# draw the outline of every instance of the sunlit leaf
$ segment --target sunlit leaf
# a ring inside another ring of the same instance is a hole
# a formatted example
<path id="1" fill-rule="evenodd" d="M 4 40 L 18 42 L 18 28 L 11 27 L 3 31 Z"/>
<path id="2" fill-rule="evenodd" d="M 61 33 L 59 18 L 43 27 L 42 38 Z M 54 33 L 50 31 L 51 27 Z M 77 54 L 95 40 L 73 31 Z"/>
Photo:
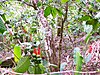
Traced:
<path id="1" fill-rule="evenodd" d="M 90 19 L 91 19 L 91 17 L 87 15 L 80 18 L 81 21 L 86 21 Z"/>
<path id="2" fill-rule="evenodd" d="M 56 9 L 58 13 L 59 16 L 62 16 L 63 14 L 62 10 L 60 9 Z"/>
<path id="3" fill-rule="evenodd" d="M 76 0 L 76 2 L 80 2 L 80 0 Z"/>
<path id="4" fill-rule="evenodd" d="M 57 12 L 56 8 L 52 8 L 52 12 L 51 13 L 54 18 L 56 17 L 57 13 Z"/>
<path id="5" fill-rule="evenodd" d="M 15 46 L 14 49 L 14 58 L 15 62 L 18 62 L 21 57 L 21 50 L 20 46 Z"/>
<path id="6" fill-rule="evenodd" d="M 92 34 L 91 32 L 89 33 L 88 33 L 85 39 L 85 41 L 87 44 Z"/>
<path id="7" fill-rule="evenodd" d="M 100 0 L 96 0 L 96 2 L 100 2 Z"/>
<path id="8" fill-rule="evenodd" d="M 35 68 L 32 66 L 31 65 L 28 69 L 29 74 L 35 74 Z"/>
<path id="9" fill-rule="evenodd" d="M 80 48 L 78 47 L 77 46 L 74 50 L 74 60 L 76 67 L 76 71 L 81 71 L 83 62 L 84 62 L 83 59 L 82 55 L 80 53 Z M 80 75 L 77 73 L 75 73 L 75 75 Z"/>
<path id="10" fill-rule="evenodd" d="M 25 56 L 27 57 L 22 57 L 19 61 L 17 65 L 14 69 L 14 71 L 19 73 L 23 73 L 27 71 L 30 65 L 30 61 L 29 57 Z"/>
<path id="11" fill-rule="evenodd" d="M 61 3 L 65 3 L 69 1 L 70 0 L 61 0 Z"/>
<path id="12" fill-rule="evenodd" d="M 54 0 L 49 0 L 49 2 L 52 2 Z"/>
<path id="13" fill-rule="evenodd" d="M 51 11 L 51 7 L 49 6 L 45 8 L 47 9 L 44 10 L 44 15 L 46 18 L 49 14 L 50 16 Z"/>
<path id="14" fill-rule="evenodd" d="M 28 70 L 30 74 L 44 74 L 45 72 L 45 67 L 41 64 L 36 64 L 38 65 L 30 66 Z"/>

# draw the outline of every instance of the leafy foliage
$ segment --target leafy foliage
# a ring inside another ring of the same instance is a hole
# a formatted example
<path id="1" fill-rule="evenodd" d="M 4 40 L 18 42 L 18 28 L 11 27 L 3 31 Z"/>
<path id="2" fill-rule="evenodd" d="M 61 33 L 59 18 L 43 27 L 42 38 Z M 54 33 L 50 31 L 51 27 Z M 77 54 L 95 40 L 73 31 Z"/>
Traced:
<path id="1" fill-rule="evenodd" d="M 1 16 L 0 18 L 0 33 L 4 33 L 2 32 L 6 31 L 6 28 L 3 22 Z"/>
<path id="2" fill-rule="evenodd" d="M 25 56 L 27 57 L 22 57 L 17 64 L 17 65 L 14 69 L 14 71 L 19 73 L 23 73 L 27 71 L 30 65 L 30 61 L 29 57 Z"/>
<path id="3" fill-rule="evenodd" d="M 20 60 L 21 56 L 21 50 L 20 46 L 15 46 L 14 49 L 14 58 L 15 62 L 18 62 Z"/>
<path id="4" fill-rule="evenodd" d="M 83 58 L 80 53 L 80 48 L 76 47 L 75 49 L 74 47 L 74 60 L 76 67 L 76 71 L 81 71 L 83 62 Z M 75 75 L 80 75 L 77 73 L 75 73 Z"/>
<path id="5" fill-rule="evenodd" d="M 41 64 L 37 64 L 39 65 L 30 66 L 28 71 L 29 71 L 30 74 L 44 74 L 45 72 L 45 67 Z"/>
<path id="6" fill-rule="evenodd" d="M 66 63 L 61 63 L 63 54 L 71 50 L 78 44 L 84 43 L 85 41 L 86 46 L 92 38 L 95 33 L 98 34 L 100 34 L 100 19 L 99 12 L 100 8 L 99 7 L 100 5 L 99 0 L 73 0 L 16 0 L 18 1 L 12 0 L 6 0 L 0 2 L 0 14 L 2 10 L 4 13 L 1 15 L 0 20 L 0 31 L 4 36 L 4 38 L 5 50 L 10 51 L 13 49 L 14 49 L 14 59 L 17 64 L 16 68 L 15 66 L 15 71 L 18 72 L 23 72 L 21 73 L 28 71 L 28 73 L 33 74 L 42 74 L 51 71 L 63 71 L 65 66 L 69 67 L 69 59 L 71 59 L 72 61 L 73 58 L 68 58 Z M 74 52 L 74 63 L 75 67 L 76 71 L 81 71 L 81 70 L 83 63 L 83 58 L 80 52 L 80 50 L 79 48 L 75 48 Z M 91 55 L 86 58 L 87 63 L 90 59 Z M 80 38 L 83 37 L 81 40 L 82 42 L 79 41 L 79 37 Z M 25 56 L 22 56 L 21 52 L 21 50 L 24 55 Z M 47 64 L 43 65 L 42 64 L 42 60 L 44 64 L 45 63 Z M 3 21 L 4 19 L 5 23 L 4 25 Z M 50 66 L 50 70 L 48 69 Z M 86 35 L 85 37 L 82 36 Z M 57 60 L 58 62 L 54 61 Z M 72 66 L 73 64 L 73 63 L 71 64 Z M 78 73 L 75 74 L 78 75 Z M 41 47 L 41 52 L 40 50 Z M 78 43 L 77 41 L 78 39 Z"/>
<path id="7" fill-rule="evenodd" d="M 70 0 L 61 0 L 61 3 L 65 3 L 69 1 Z"/>

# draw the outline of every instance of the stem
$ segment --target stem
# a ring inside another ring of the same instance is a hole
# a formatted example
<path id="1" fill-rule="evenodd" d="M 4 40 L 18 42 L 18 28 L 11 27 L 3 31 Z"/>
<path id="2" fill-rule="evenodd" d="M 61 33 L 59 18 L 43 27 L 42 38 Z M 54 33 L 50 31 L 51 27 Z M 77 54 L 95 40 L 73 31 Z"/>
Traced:
<path id="1" fill-rule="evenodd" d="M 62 50 L 62 46 L 63 34 L 64 24 L 67 18 L 68 8 L 68 2 L 67 2 L 65 7 L 66 9 L 65 10 L 66 12 L 63 20 L 62 21 L 61 29 L 61 33 L 59 45 L 59 56 L 58 61 L 59 71 L 60 69 L 61 58 Z"/>
<path id="2" fill-rule="evenodd" d="M 16 0 L 21 2 L 23 2 L 21 3 L 28 5 L 26 6 L 30 6 L 33 7 L 36 11 L 37 9 L 37 7 L 35 3 L 33 2 L 35 1 L 32 1 L 33 5 L 21 0 Z"/>

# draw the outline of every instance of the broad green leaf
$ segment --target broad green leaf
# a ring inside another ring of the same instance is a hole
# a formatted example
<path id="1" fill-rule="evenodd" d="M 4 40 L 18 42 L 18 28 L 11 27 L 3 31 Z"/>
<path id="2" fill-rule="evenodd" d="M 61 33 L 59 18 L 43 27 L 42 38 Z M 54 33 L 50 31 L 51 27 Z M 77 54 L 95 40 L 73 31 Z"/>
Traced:
<path id="1" fill-rule="evenodd" d="M 54 18 L 56 17 L 57 13 L 57 12 L 56 8 L 52 8 L 52 12 L 51 13 Z"/>
<path id="2" fill-rule="evenodd" d="M 61 0 L 61 3 L 65 3 L 69 1 L 70 0 Z"/>
<path id="3" fill-rule="evenodd" d="M 84 62 L 83 59 L 83 58 L 80 53 L 80 48 L 78 47 L 77 46 L 74 50 L 74 60 L 76 67 L 76 71 L 81 71 L 83 62 Z M 75 73 L 75 75 L 79 75 L 81 74 Z"/>
<path id="4" fill-rule="evenodd" d="M 54 0 L 49 0 L 49 2 L 52 2 Z"/>
<path id="5" fill-rule="evenodd" d="M 96 0 L 96 2 L 100 2 L 100 0 Z"/>
<path id="6" fill-rule="evenodd" d="M 2 6 L 0 4 L 0 9 L 2 9 Z"/>
<path id="7" fill-rule="evenodd" d="M 38 1 L 37 6 L 38 7 L 42 5 L 42 2 Z"/>
<path id="8" fill-rule="evenodd" d="M 20 46 L 15 46 L 14 49 L 14 58 L 15 62 L 18 62 L 21 57 L 21 50 Z"/>
<path id="9" fill-rule="evenodd" d="M 31 65 L 28 69 L 29 74 L 35 74 L 35 68 L 32 66 Z"/>
<path id="10" fill-rule="evenodd" d="M 24 0 L 25 2 L 29 2 L 29 0 Z"/>
<path id="11" fill-rule="evenodd" d="M 0 59 L 0 63 L 1 65 L 3 61 Z"/>
<path id="12" fill-rule="evenodd" d="M 93 30 L 97 30 L 98 26 L 99 28 L 98 19 L 90 19 L 92 20 L 88 20 L 86 23 L 86 24 L 91 25 L 93 26 Z"/>
<path id="13" fill-rule="evenodd" d="M 80 0 L 76 0 L 76 2 L 80 2 Z"/>
<path id="14" fill-rule="evenodd" d="M 87 20 L 86 24 L 91 25 L 96 25 L 98 23 L 98 19 L 89 19 L 91 20 Z"/>
<path id="15" fill-rule="evenodd" d="M 63 14 L 62 9 L 56 9 L 59 16 L 62 16 Z"/>
<path id="16" fill-rule="evenodd" d="M 45 68 L 42 64 L 36 64 L 38 65 L 30 66 L 28 70 L 31 75 L 32 73 L 35 74 L 44 74 L 46 69 Z"/>
<path id="17" fill-rule="evenodd" d="M 19 73 L 23 73 L 27 71 L 30 65 L 30 60 L 28 56 L 24 57 L 22 57 L 19 61 L 17 65 L 14 69 L 14 71 Z"/>
<path id="18" fill-rule="evenodd" d="M 81 18 L 79 19 L 82 21 L 86 21 L 90 19 L 91 17 L 87 15 L 85 16 L 84 16 Z"/>
<path id="19" fill-rule="evenodd" d="M 5 14 L 2 14 L 1 17 L 2 17 L 4 21 L 6 21 Z"/>
<path id="20" fill-rule="evenodd" d="M 74 52 L 73 50 L 74 56 L 73 54 L 74 60 L 74 64 L 76 64 L 76 53 L 79 52 L 80 52 L 80 48 L 78 47 L 74 48 Z"/>
<path id="21" fill-rule="evenodd" d="M 97 31 L 100 26 L 100 25 L 99 21 L 97 24 L 93 25 L 93 30 L 96 31 Z"/>
<path id="22" fill-rule="evenodd" d="M 81 71 L 83 62 L 83 58 L 80 53 L 81 52 L 76 52 L 76 71 Z M 81 75 L 79 73 L 75 73 L 75 75 Z"/>
<path id="23" fill-rule="evenodd" d="M 46 18 L 49 14 L 50 16 L 51 11 L 51 7 L 49 6 L 45 8 L 47 9 L 44 10 L 44 15 Z"/>
<path id="24" fill-rule="evenodd" d="M 44 64 L 39 64 L 39 69 L 40 67 L 41 74 L 44 74 L 46 69 L 43 65 Z"/>
<path id="25" fill-rule="evenodd" d="M 4 31 L 6 31 L 6 28 L 1 18 L 1 15 L 0 17 L 0 33 L 2 33 L 3 35 Z"/>

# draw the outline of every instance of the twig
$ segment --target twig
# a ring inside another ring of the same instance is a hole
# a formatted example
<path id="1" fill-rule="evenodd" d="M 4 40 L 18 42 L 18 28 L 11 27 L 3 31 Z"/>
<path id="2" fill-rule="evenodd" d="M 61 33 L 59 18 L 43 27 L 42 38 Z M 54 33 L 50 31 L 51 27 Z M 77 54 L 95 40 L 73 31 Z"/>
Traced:
<path id="1" fill-rule="evenodd" d="M 18 1 L 22 2 L 22 3 L 32 7 L 36 10 L 37 10 L 36 4 L 35 4 L 33 0 L 32 3 L 33 1 L 33 5 L 26 2 L 25 1 L 17 0 Z"/>

